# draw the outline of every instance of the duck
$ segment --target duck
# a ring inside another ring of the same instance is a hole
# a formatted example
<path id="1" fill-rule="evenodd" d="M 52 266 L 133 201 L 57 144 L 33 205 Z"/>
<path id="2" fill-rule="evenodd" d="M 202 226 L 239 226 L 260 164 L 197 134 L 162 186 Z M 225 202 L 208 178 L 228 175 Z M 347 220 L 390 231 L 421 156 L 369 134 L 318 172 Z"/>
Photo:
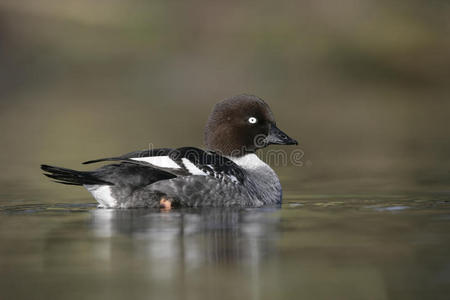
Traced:
<path id="1" fill-rule="evenodd" d="M 257 207 L 282 204 L 282 189 L 280 181 L 274 170 L 256 155 L 257 151 L 270 145 L 298 145 L 297 141 L 278 128 L 273 114 L 268 104 L 260 98 L 253 95 L 243 94 L 228 98 L 216 104 L 209 115 L 204 132 L 204 149 L 192 147 L 146 149 L 117 156 L 90 160 L 82 164 L 91 164 L 103 162 L 109 163 L 91 171 L 79 171 L 45 164 L 41 165 L 44 175 L 61 184 L 82 186 L 88 190 L 98 203 L 98 208 L 155 208 L 170 209 L 180 207 Z"/>

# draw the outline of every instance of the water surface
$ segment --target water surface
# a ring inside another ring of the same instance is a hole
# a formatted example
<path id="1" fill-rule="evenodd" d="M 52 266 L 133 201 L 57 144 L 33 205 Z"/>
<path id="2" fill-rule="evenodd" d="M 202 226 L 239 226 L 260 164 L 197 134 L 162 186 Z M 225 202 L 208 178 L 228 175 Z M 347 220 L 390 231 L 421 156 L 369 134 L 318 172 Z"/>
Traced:
<path id="1" fill-rule="evenodd" d="M 450 291 L 450 194 L 435 194 L 383 195 L 323 195 L 305 196 L 287 195 L 281 208 L 235 209 L 188 209 L 165 211 L 138 209 L 127 210 L 99 209 L 86 198 L 78 204 L 48 202 L 12 205 L 4 203 L 0 208 L 0 299 L 233 299 L 446 299 Z"/>

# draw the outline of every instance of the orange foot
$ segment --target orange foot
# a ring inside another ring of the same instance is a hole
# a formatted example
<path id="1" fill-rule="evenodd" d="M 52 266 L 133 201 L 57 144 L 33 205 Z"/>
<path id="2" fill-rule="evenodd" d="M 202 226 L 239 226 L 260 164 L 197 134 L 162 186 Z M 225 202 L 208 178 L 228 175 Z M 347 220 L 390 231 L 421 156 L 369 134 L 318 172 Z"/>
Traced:
<path id="1" fill-rule="evenodd" d="M 163 210 L 171 210 L 171 203 L 172 203 L 170 199 L 165 197 L 161 197 L 160 202 L 160 206 L 162 209 Z"/>

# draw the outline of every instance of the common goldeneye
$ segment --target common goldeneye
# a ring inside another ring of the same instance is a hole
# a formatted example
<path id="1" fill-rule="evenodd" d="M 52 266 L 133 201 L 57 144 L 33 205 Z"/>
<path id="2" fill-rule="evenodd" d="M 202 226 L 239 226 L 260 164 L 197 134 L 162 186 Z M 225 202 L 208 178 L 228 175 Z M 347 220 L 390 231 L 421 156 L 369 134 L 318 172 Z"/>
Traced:
<path id="1" fill-rule="evenodd" d="M 59 183 L 84 186 L 99 203 L 99 207 L 112 208 L 126 208 L 147 207 L 156 208 L 216 206 L 258 206 L 280 204 L 282 196 L 281 184 L 273 169 L 257 157 L 256 150 L 272 144 L 293 145 L 298 143 L 277 128 L 274 117 L 268 105 L 260 98 L 250 95 L 238 95 L 220 102 L 216 104 L 207 122 L 205 132 L 205 150 L 192 147 L 186 147 L 175 149 L 165 148 L 131 152 L 117 157 L 105 158 L 88 161 L 83 164 L 111 161 L 116 163 L 103 166 L 93 171 L 79 171 L 46 165 L 41 165 L 44 174 Z"/>

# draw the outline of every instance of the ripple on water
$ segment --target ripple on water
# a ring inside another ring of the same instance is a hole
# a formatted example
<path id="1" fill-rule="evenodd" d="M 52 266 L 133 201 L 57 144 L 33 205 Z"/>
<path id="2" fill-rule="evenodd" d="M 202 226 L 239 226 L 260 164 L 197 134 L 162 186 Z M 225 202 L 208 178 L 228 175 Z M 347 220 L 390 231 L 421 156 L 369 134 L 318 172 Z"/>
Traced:
<path id="1" fill-rule="evenodd" d="M 98 204 L 92 203 L 70 204 L 63 203 L 59 204 L 27 204 L 7 206 L 0 207 L 0 213 L 7 214 L 30 214 L 52 212 L 73 213 L 76 212 L 85 212 L 92 209 L 96 208 Z"/>

